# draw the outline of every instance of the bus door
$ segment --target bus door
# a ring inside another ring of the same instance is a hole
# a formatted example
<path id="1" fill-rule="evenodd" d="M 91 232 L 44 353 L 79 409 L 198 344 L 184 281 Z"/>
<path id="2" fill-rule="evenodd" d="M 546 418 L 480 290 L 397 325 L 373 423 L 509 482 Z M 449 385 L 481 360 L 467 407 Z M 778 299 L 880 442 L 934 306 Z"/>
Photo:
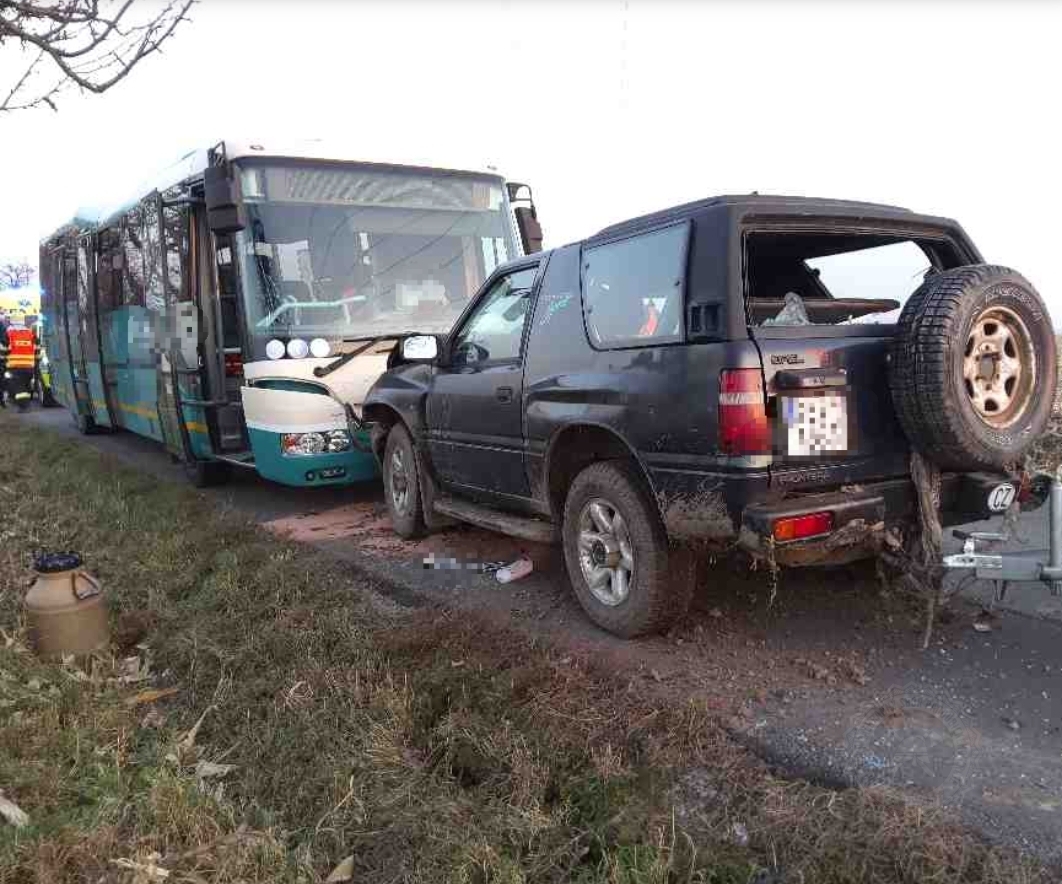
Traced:
<path id="1" fill-rule="evenodd" d="M 243 367 L 243 339 L 242 314 L 235 265 L 235 247 L 230 234 L 211 234 L 206 225 L 205 212 L 201 222 L 198 241 L 202 244 L 204 278 L 202 310 L 214 320 L 207 326 L 205 338 L 212 347 L 220 350 L 222 357 L 211 378 L 214 389 L 223 390 L 224 404 L 215 409 L 218 437 L 221 451 L 236 458 L 230 461 L 238 464 L 242 453 L 250 452 L 250 445 L 243 417 L 241 389 L 244 382 Z M 207 296 L 213 289 L 215 297 Z"/>
<path id="2" fill-rule="evenodd" d="M 113 427 L 102 363 L 100 333 L 97 311 L 97 293 L 98 274 L 96 266 L 96 244 L 94 235 L 86 235 L 79 238 L 77 254 L 77 304 L 81 362 L 86 381 L 89 412 L 98 426 Z"/>
<path id="3" fill-rule="evenodd" d="M 61 403 L 71 411 L 75 410 L 68 341 L 66 332 L 64 299 L 62 284 L 63 248 L 49 246 L 41 249 L 41 271 L 45 290 L 42 294 L 45 322 L 45 349 L 51 365 L 53 391 Z"/>
<path id="4" fill-rule="evenodd" d="M 90 418 L 94 414 L 88 382 L 88 376 L 82 343 L 82 324 L 81 317 L 83 312 L 79 303 L 79 261 L 76 247 L 64 250 L 62 264 L 62 291 L 63 319 L 73 394 L 72 409 L 78 417 Z"/>
<path id="5" fill-rule="evenodd" d="M 169 452 L 180 460 L 189 461 L 209 457 L 212 448 L 202 408 L 195 404 L 202 399 L 199 376 L 198 325 L 194 310 L 189 309 L 185 266 L 187 258 L 187 208 L 181 205 L 166 205 L 156 191 L 144 201 L 144 214 L 151 231 L 148 239 L 158 247 L 150 248 L 152 269 L 158 284 L 152 287 L 161 295 L 153 319 L 157 360 L 157 407 L 164 444 Z"/>

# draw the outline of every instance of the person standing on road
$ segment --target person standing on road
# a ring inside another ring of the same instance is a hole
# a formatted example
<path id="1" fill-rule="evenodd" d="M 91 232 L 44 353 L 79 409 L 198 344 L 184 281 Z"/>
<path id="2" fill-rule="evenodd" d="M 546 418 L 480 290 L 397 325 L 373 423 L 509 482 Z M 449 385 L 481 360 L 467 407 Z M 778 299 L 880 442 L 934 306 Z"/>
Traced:
<path id="1" fill-rule="evenodd" d="M 16 317 L 7 330 L 7 373 L 11 375 L 8 389 L 18 409 L 24 411 L 30 404 L 32 386 L 40 353 L 40 349 L 33 330 L 26 327 L 23 317 Z"/>

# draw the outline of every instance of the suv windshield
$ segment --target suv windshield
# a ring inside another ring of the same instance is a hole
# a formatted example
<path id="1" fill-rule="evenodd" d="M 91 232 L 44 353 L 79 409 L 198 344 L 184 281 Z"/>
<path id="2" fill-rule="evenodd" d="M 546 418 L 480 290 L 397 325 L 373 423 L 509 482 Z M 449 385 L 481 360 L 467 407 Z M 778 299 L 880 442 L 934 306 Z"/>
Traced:
<path id="1" fill-rule="evenodd" d="M 515 255 L 509 208 L 502 179 L 439 171 L 385 171 L 371 167 L 292 163 L 243 165 L 240 184 L 250 223 L 236 236 L 249 330 L 258 339 L 286 336 L 352 338 L 406 331 L 447 332 L 469 299 L 492 269 Z"/>

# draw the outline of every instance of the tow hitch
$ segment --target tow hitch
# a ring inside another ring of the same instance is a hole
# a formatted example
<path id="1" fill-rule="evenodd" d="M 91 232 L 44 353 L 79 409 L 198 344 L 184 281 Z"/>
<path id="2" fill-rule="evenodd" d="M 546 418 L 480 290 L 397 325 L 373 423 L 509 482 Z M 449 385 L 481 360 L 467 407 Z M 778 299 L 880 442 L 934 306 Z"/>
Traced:
<path id="1" fill-rule="evenodd" d="M 1015 581 L 1040 581 L 1050 587 L 1052 595 L 1062 596 L 1062 478 L 1056 473 L 1051 482 L 1049 496 L 1049 548 L 1014 552 L 986 553 L 977 551 L 977 543 L 1003 542 L 1011 538 L 1004 534 L 955 530 L 952 535 L 964 542 L 962 553 L 943 556 L 943 566 L 947 569 L 973 571 L 977 578 L 995 581 L 997 585 L 996 600 L 1001 601 L 1004 597 L 1009 583 Z"/>

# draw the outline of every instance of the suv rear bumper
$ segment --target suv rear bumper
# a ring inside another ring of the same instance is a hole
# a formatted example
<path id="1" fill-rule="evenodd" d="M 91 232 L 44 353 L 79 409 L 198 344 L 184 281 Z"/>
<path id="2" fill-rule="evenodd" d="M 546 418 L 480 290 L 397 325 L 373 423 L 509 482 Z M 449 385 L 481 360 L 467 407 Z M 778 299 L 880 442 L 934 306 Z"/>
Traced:
<path id="1" fill-rule="evenodd" d="M 773 539 L 775 523 L 783 519 L 825 513 L 832 515 L 832 530 L 816 537 L 785 542 L 773 540 L 773 554 L 777 564 L 791 566 L 846 562 L 874 555 L 888 526 L 911 520 L 917 516 L 917 500 L 914 482 L 904 478 L 845 488 L 838 491 L 762 501 L 748 505 L 742 512 L 739 545 L 754 554 L 764 555 Z M 991 491 L 1003 482 L 1020 483 L 1002 474 L 971 473 L 967 474 L 944 474 L 941 479 L 941 521 L 944 526 L 960 524 L 986 519 L 999 514 L 989 509 L 988 500 Z M 1023 503 L 1023 509 L 1035 509 L 1046 498 L 1035 489 Z"/>

